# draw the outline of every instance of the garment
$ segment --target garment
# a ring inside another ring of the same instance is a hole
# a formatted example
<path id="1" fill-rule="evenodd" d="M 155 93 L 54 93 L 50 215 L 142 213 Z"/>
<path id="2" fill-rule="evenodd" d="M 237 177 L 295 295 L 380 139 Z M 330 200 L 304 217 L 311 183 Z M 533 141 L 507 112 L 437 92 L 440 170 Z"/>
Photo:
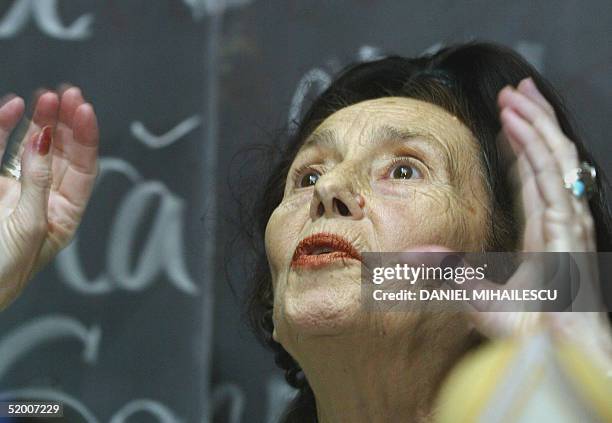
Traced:
<path id="1" fill-rule="evenodd" d="M 471 354 L 459 363 L 443 387 L 438 400 L 436 423 L 474 422 L 523 422 L 527 423 L 552 422 L 612 422 L 612 380 L 603 369 L 596 367 L 586 351 L 581 350 L 578 346 L 556 342 L 547 332 L 541 332 L 527 338 L 492 342 Z"/>

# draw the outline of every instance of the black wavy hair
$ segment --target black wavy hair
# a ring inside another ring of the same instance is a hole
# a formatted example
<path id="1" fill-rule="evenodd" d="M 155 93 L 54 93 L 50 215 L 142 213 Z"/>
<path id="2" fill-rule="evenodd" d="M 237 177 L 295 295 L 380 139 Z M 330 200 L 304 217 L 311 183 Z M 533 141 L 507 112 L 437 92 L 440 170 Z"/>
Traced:
<path id="1" fill-rule="evenodd" d="M 531 77 L 540 91 L 553 107 L 563 132 L 575 143 L 580 159 L 592 162 L 598 173 L 597 190 L 589 201 L 595 224 L 598 251 L 612 251 L 612 216 L 607 200 L 610 188 L 606 177 L 581 140 L 559 94 L 553 88 L 527 61 L 511 49 L 497 44 L 482 42 L 472 42 L 444 48 L 433 54 L 412 58 L 389 56 L 375 61 L 353 64 L 339 73 L 328 88 L 314 100 L 297 125 L 297 131 L 285 140 L 256 201 L 254 212 L 246 233 L 255 252 L 255 263 L 245 305 L 248 322 L 259 340 L 274 351 L 276 364 L 284 371 L 287 382 L 299 391 L 281 419 L 283 423 L 317 422 L 317 413 L 314 395 L 299 365 L 282 346 L 272 339 L 273 325 L 272 317 L 273 295 L 270 271 L 264 249 L 264 234 L 267 223 L 272 213 L 281 202 L 288 170 L 303 142 L 322 121 L 337 110 L 365 100 L 391 96 L 409 97 L 438 105 L 459 118 L 475 135 L 481 150 L 481 162 L 485 171 L 487 188 L 492 204 L 488 223 L 490 236 L 486 241 L 487 251 L 516 251 L 520 242 L 520 225 L 515 218 L 513 196 L 508 194 L 511 188 L 502 155 L 495 140 L 501 128 L 497 99 L 499 91 L 507 85 L 515 86 L 524 78 Z"/>

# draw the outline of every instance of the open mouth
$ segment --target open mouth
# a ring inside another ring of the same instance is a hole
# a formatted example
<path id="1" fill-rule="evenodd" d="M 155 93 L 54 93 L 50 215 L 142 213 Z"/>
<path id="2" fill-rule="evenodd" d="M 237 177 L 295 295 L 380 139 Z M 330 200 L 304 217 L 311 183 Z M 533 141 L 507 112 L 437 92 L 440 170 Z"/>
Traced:
<path id="1" fill-rule="evenodd" d="M 301 267 L 314 268 L 323 266 L 339 260 L 356 260 L 361 261 L 361 256 L 354 246 L 347 240 L 341 236 L 329 233 L 316 233 L 302 240 L 297 246 L 292 259 L 291 267 Z"/>

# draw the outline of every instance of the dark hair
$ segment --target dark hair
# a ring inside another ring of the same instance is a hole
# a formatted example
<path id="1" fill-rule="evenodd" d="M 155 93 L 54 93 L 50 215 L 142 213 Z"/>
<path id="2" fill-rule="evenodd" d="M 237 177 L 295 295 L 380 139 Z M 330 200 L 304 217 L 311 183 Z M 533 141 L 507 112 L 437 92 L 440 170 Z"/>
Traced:
<path id="1" fill-rule="evenodd" d="M 297 126 L 297 131 L 289 137 L 259 196 L 251 234 L 257 256 L 252 283 L 246 303 L 249 322 L 259 339 L 274 351 L 276 364 L 284 370 L 287 382 L 299 391 L 282 418 L 282 422 L 317 422 L 317 415 L 314 395 L 298 364 L 283 347 L 272 339 L 273 325 L 272 318 L 273 296 L 270 271 L 264 249 L 264 234 L 267 223 L 272 213 L 282 200 L 287 173 L 302 143 L 323 120 L 339 109 L 365 100 L 391 96 L 411 97 L 438 105 L 459 118 L 473 133 L 479 143 L 483 168 L 486 176 L 490 198 L 489 237 L 485 242 L 487 251 L 512 251 L 517 249 L 520 241 L 519 224 L 515 218 L 513 196 L 509 195 L 510 183 L 495 139 L 501 128 L 497 103 L 498 92 L 506 85 L 516 86 L 523 78 L 530 77 L 554 109 L 563 132 L 575 143 L 580 159 L 589 161 L 596 167 L 598 174 L 596 193 L 589 201 L 595 224 L 598 251 L 612 251 L 612 220 L 607 198 L 609 186 L 604 174 L 589 153 L 576 132 L 560 97 L 552 87 L 526 60 L 509 48 L 489 43 L 472 42 L 444 48 L 434 54 L 415 58 L 391 56 L 374 61 L 352 65 L 341 72 L 324 92 L 316 98 Z"/>

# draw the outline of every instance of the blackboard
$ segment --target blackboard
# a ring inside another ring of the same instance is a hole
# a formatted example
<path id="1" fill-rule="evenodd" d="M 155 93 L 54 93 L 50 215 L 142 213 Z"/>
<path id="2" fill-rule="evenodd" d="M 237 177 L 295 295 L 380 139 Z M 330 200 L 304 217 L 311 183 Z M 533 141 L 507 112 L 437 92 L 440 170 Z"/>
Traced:
<path id="1" fill-rule="evenodd" d="M 482 39 L 503 43 L 520 51 L 562 91 L 591 147 L 605 169 L 612 169 L 609 112 L 612 108 L 611 53 L 612 4 L 608 0 L 543 2 L 521 1 L 434 1 L 194 0 L 125 1 L 9 0 L 0 3 L 0 93 L 15 92 L 27 98 L 39 87 L 53 88 L 64 81 L 80 86 L 97 111 L 101 127 L 101 173 L 93 199 L 74 243 L 30 283 L 19 299 L 0 316 L 0 395 L 4 398 L 54 398 L 64 401 L 67 421 L 110 422 L 273 422 L 291 394 L 270 354 L 255 342 L 240 317 L 240 303 L 228 282 L 227 270 L 238 295 L 248 281 L 248 272 L 232 263 L 243 251 L 226 247 L 240 229 L 235 224 L 238 212 L 232 189 L 250 146 L 271 142 L 278 131 L 289 131 L 309 99 L 325 87 L 335 73 L 351 61 L 372 59 L 388 53 L 415 55 L 455 42 Z"/>

